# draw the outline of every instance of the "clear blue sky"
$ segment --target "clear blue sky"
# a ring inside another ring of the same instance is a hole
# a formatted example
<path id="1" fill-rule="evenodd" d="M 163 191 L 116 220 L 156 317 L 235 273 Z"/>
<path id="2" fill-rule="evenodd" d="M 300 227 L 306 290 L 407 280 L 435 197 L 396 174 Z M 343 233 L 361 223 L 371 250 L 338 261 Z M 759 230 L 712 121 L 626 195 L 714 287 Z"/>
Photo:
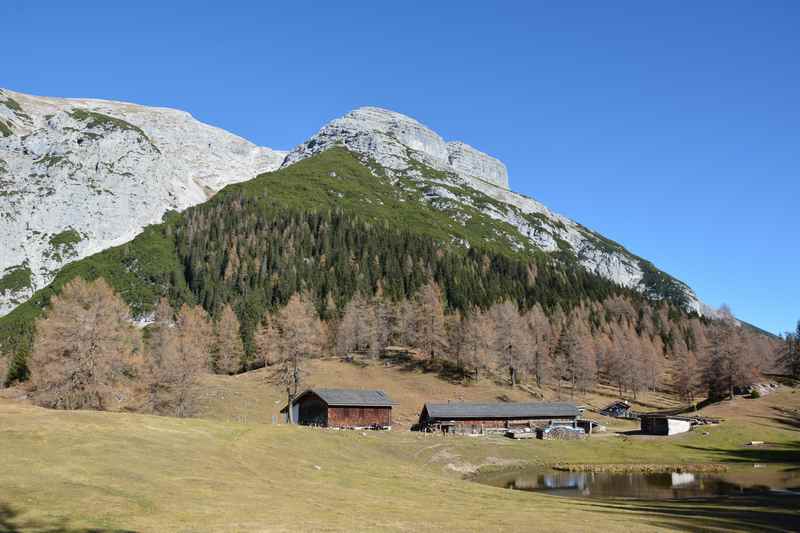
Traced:
<path id="1" fill-rule="evenodd" d="M 509 167 L 512 187 L 599 231 L 692 285 L 709 304 L 729 303 L 738 316 L 774 332 L 789 330 L 800 316 L 800 5 L 795 1 L 577 2 L 540 2 L 397 2 L 385 7 L 382 2 L 195 2 L 26 2 L 5 0 L 0 5 L 4 44 L 0 65 L 0 86 L 42 95 L 109 98 L 186 109 L 198 118 L 273 148 L 289 148 L 313 134 L 323 123 L 360 105 L 381 105 L 415 117 L 450 139 L 460 139 L 502 159 Z"/>

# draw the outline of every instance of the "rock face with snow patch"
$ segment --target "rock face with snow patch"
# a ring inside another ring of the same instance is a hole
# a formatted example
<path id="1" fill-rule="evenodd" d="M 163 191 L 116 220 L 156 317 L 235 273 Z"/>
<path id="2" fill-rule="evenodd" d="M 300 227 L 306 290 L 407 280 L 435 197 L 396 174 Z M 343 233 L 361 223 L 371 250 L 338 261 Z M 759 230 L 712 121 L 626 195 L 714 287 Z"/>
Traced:
<path id="1" fill-rule="evenodd" d="M 392 111 L 365 106 L 327 124 L 313 137 L 290 152 L 284 162 L 285 166 L 335 146 L 343 146 L 363 157 L 366 164 L 373 161 L 392 172 L 418 180 L 427 187 L 426 201 L 454 212 L 464 207 L 476 208 L 493 218 L 511 224 L 527 242 L 517 242 L 520 250 L 528 245 L 547 252 L 565 252 L 573 254 L 577 262 L 588 270 L 626 287 L 638 290 L 653 298 L 669 298 L 690 310 L 701 312 L 701 305 L 693 291 L 684 283 L 655 268 L 651 263 L 630 253 L 620 245 L 549 209 L 538 201 L 510 191 L 506 168 L 503 163 L 461 142 L 446 142 L 437 134 L 414 119 Z M 475 201 L 475 191 L 483 195 L 483 200 Z M 465 194 L 453 193 L 454 188 L 460 188 Z"/>
<path id="2" fill-rule="evenodd" d="M 182 111 L 98 100 L 61 99 L 30 96 L 0 89 L 0 315 L 4 314 L 48 283 L 63 264 L 131 240 L 146 225 L 159 222 L 167 211 L 184 209 L 203 201 L 227 184 L 250 179 L 260 173 L 278 168 L 286 154 L 258 146 L 220 129 L 201 123 Z"/>

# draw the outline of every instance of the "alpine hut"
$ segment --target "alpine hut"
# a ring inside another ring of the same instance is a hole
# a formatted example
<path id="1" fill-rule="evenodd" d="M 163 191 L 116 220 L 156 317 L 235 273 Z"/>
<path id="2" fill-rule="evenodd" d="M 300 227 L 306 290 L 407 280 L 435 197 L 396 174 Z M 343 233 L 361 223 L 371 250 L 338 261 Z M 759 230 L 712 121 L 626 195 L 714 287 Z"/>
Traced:
<path id="1" fill-rule="evenodd" d="M 518 428 L 539 428 L 560 424 L 574 426 L 580 415 L 579 410 L 575 404 L 542 402 L 532 403 L 477 403 L 453 402 L 451 403 L 426 403 L 420 414 L 418 425 L 419 431 L 431 431 L 440 430 L 444 432 L 478 434 L 488 431 L 494 431 Z"/>
<path id="2" fill-rule="evenodd" d="M 362 429 L 366 428 L 377 429 L 391 429 L 392 421 L 392 408 L 394 403 L 383 390 L 337 389 L 320 388 L 318 389 L 308 389 L 294 398 L 290 405 L 286 405 L 281 411 L 287 416 L 287 420 L 300 425 L 328 427 Z M 289 417 L 290 408 L 292 417 Z"/>

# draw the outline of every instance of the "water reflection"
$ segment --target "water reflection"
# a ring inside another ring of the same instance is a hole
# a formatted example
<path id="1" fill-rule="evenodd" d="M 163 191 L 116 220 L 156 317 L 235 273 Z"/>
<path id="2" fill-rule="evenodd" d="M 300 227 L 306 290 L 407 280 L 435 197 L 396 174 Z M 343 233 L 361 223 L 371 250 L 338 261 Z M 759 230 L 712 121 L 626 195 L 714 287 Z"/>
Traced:
<path id="1" fill-rule="evenodd" d="M 477 479 L 483 483 L 518 490 L 544 492 L 556 495 L 590 497 L 621 497 L 651 499 L 670 499 L 761 492 L 772 490 L 796 490 L 800 483 L 800 471 L 779 466 L 771 466 L 767 468 L 735 468 L 728 472 L 719 474 L 671 473 L 652 474 L 648 473 L 567 472 L 540 469 L 491 474 Z"/>

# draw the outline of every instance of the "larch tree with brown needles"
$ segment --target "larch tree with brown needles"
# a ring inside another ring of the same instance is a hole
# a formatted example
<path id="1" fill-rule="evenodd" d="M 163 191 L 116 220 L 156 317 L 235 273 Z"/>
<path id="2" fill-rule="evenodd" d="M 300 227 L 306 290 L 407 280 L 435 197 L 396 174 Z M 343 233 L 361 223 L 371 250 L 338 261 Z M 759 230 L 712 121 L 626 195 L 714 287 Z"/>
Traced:
<path id="1" fill-rule="evenodd" d="M 8 360 L 9 358 L 0 354 L 0 388 L 4 388 L 6 384 L 8 378 L 9 362 Z"/>
<path id="2" fill-rule="evenodd" d="M 439 354 L 444 354 L 448 346 L 448 342 L 444 310 L 442 292 L 438 285 L 434 282 L 430 282 L 421 288 L 415 300 L 415 318 L 412 323 L 414 328 L 412 336 L 415 347 L 432 360 Z"/>
<path id="3" fill-rule="evenodd" d="M 278 358 L 276 351 L 277 345 L 277 333 L 270 319 L 269 315 L 266 315 L 256 328 L 253 335 L 253 344 L 255 348 L 256 357 L 266 366 L 270 366 L 274 364 Z"/>
<path id="4" fill-rule="evenodd" d="M 128 408 L 134 404 L 135 379 L 141 368 L 141 334 L 132 322 L 129 308 L 102 278 L 91 282 L 76 278 L 65 285 L 60 295 L 54 296 L 44 316 L 37 320 L 35 341 L 29 364 L 33 397 L 38 404 L 54 408 L 114 410 Z"/>
<path id="5" fill-rule="evenodd" d="M 217 373 L 224 374 L 233 374 L 238 372 L 241 368 L 244 355 L 244 348 L 240 331 L 240 324 L 232 308 L 229 304 L 224 306 L 221 315 L 216 324 L 216 332 L 214 348 L 214 368 Z"/>
<path id="6" fill-rule="evenodd" d="M 319 355 L 324 342 L 323 326 L 309 298 L 300 295 L 295 293 L 290 299 L 286 306 L 272 316 L 270 321 L 274 328 L 274 343 L 277 360 L 272 373 L 272 380 L 283 386 L 286 392 L 289 405 L 299 392 L 303 377 L 305 360 Z M 292 418 L 291 409 L 289 409 L 290 423 L 294 422 Z"/>
<path id="7" fill-rule="evenodd" d="M 373 357 L 377 356 L 381 348 L 379 341 L 379 327 L 376 309 L 369 300 L 359 293 L 354 296 L 346 305 L 341 319 L 338 323 L 336 329 L 336 353 L 343 356 L 353 352 L 365 353 Z"/>
<path id="8" fill-rule="evenodd" d="M 200 306 L 190 307 L 184 303 L 174 321 L 172 309 L 163 299 L 157 308 L 155 320 L 148 344 L 147 370 L 148 408 L 156 413 L 172 415 L 180 417 L 191 416 L 196 408 L 196 386 L 199 376 L 208 370 L 212 339 L 212 327 L 208 316 Z"/>
<path id="9" fill-rule="evenodd" d="M 800 320 L 795 331 L 790 333 L 786 333 L 781 344 L 779 345 L 778 350 L 777 362 L 781 369 L 785 371 L 792 377 L 796 379 L 800 378 Z"/>
<path id="10" fill-rule="evenodd" d="M 524 319 L 519 313 L 516 305 L 509 301 L 494 304 L 484 315 L 484 319 L 489 326 L 490 336 L 487 345 L 498 366 L 508 372 L 510 386 L 516 386 L 523 363 L 531 350 L 531 339 L 530 332 Z"/>

